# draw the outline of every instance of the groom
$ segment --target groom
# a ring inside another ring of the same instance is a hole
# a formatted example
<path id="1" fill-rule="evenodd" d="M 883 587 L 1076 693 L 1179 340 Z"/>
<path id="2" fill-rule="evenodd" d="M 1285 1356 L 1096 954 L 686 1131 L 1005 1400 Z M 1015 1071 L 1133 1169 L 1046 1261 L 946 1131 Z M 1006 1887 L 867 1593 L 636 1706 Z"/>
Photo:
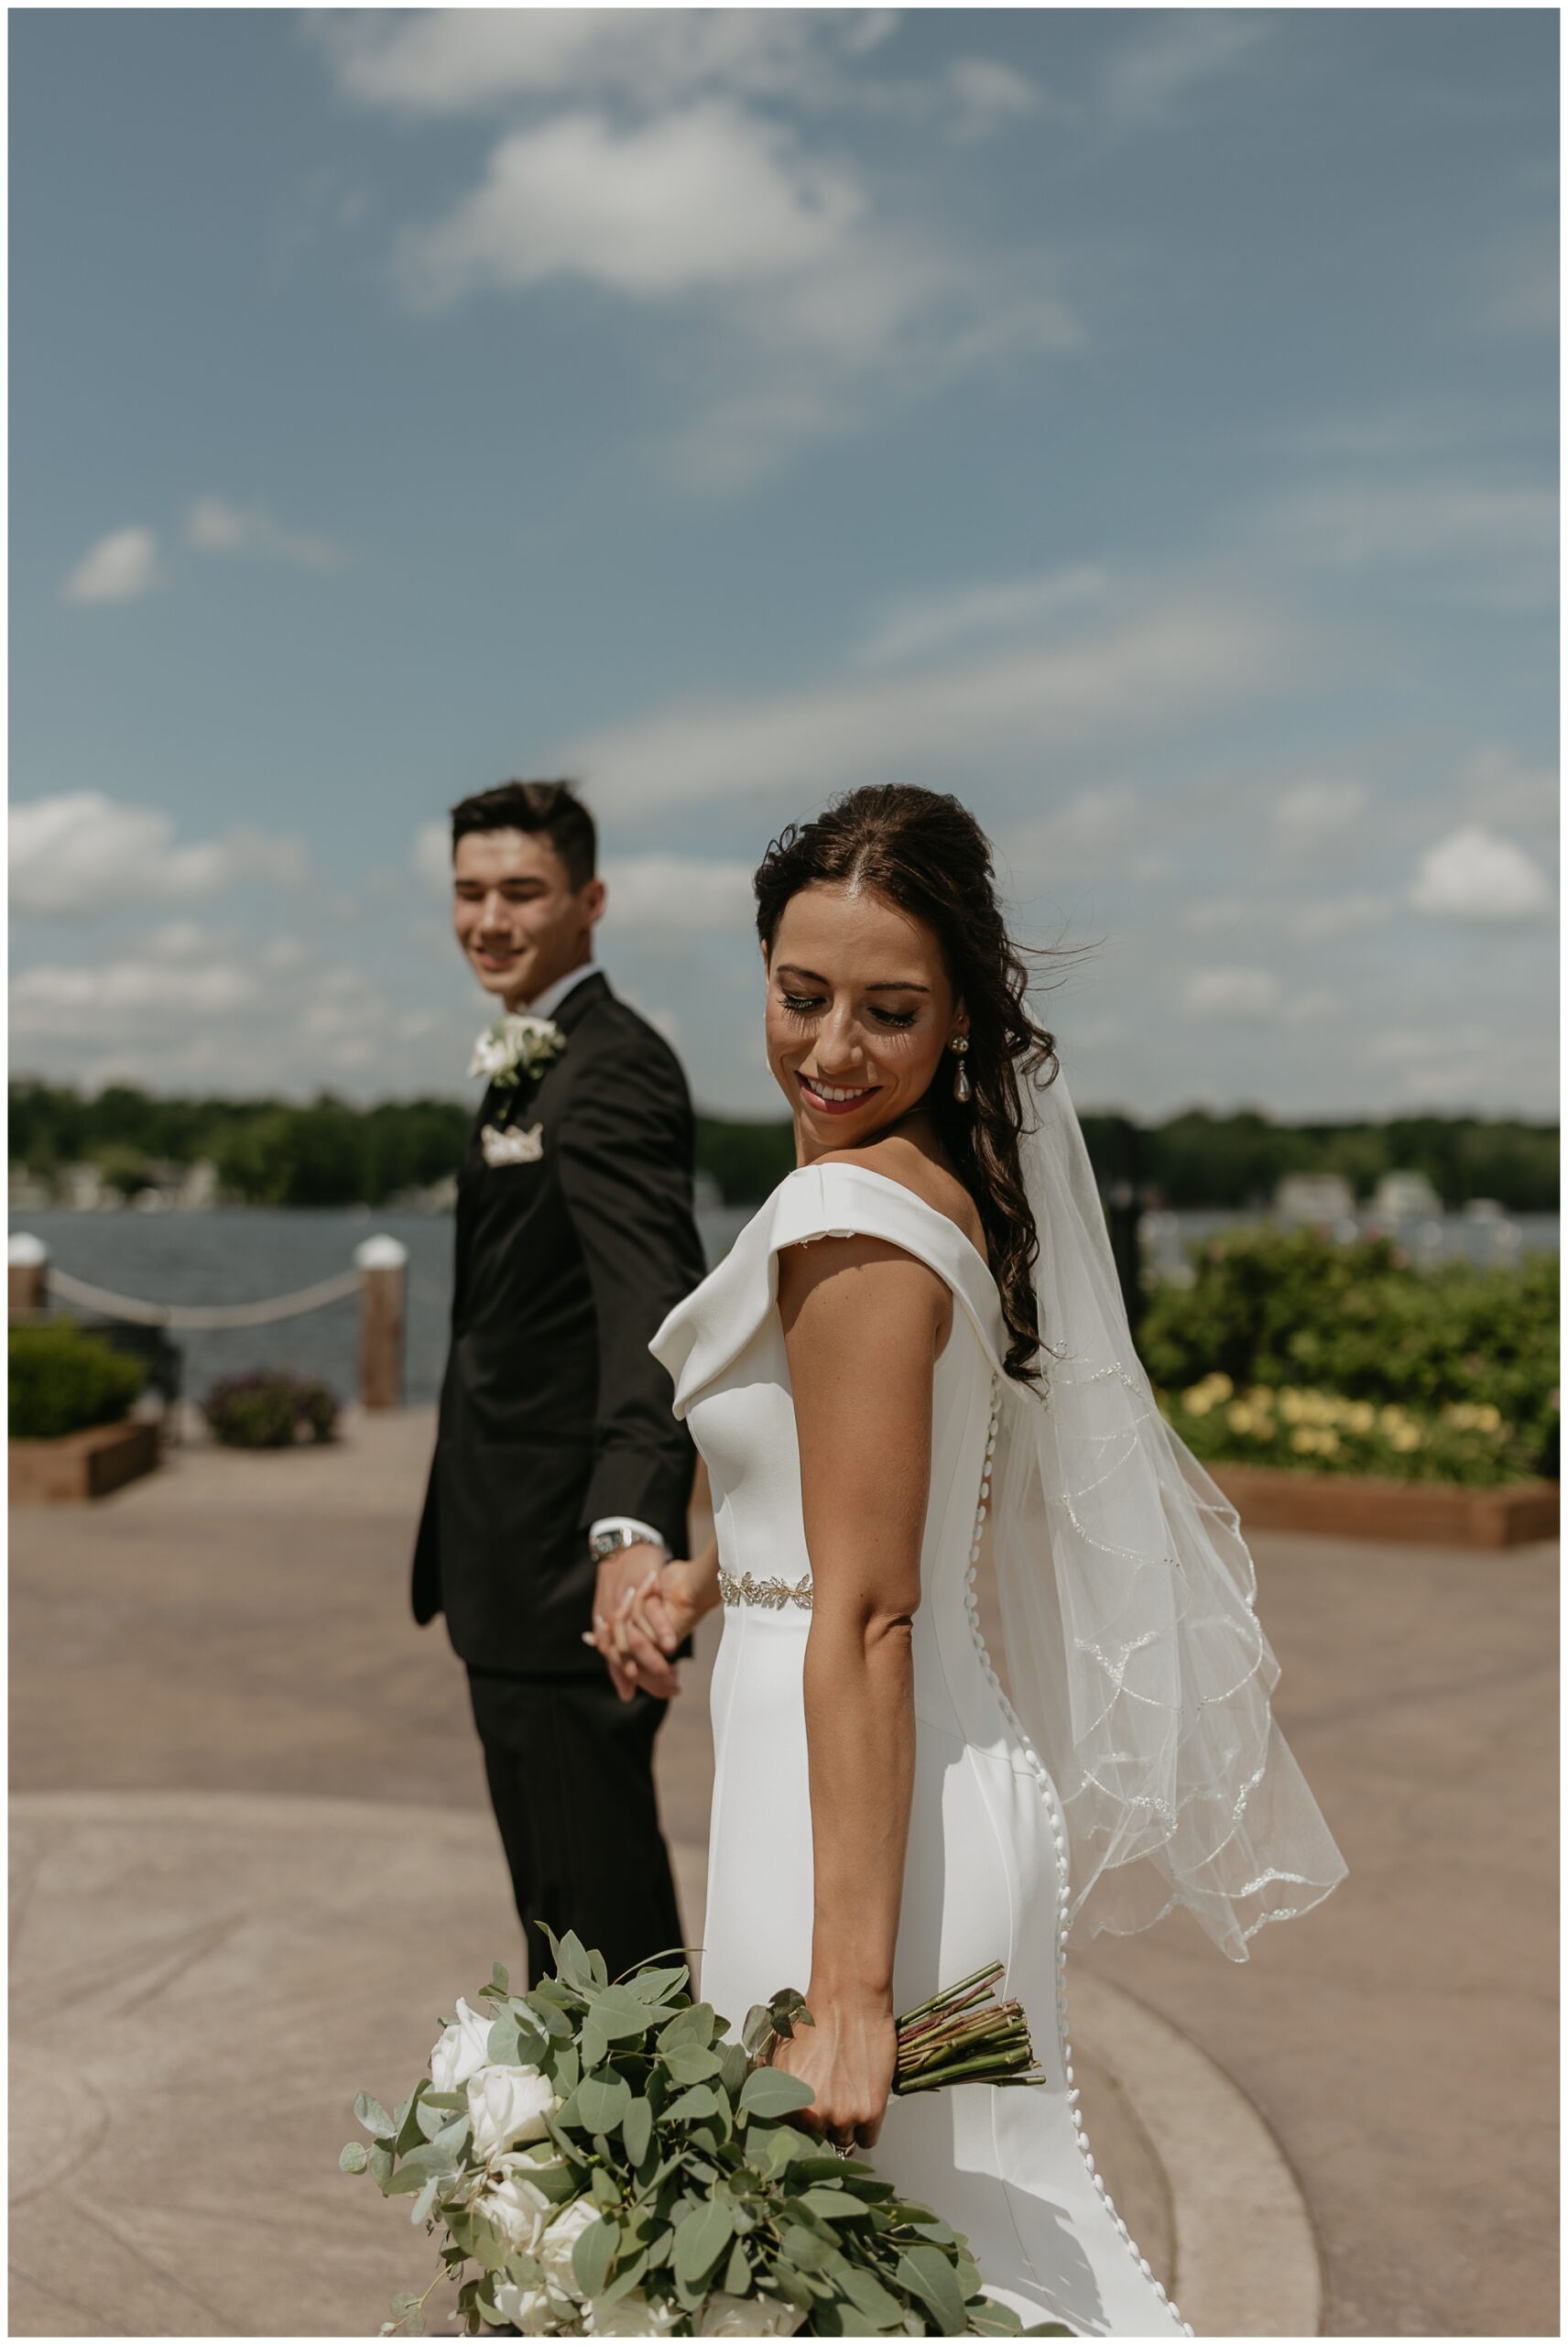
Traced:
<path id="1" fill-rule="evenodd" d="M 592 961 L 593 933 L 605 906 L 593 819 L 567 782 L 512 781 L 462 802 L 452 812 L 453 924 L 460 947 L 502 1018 L 476 1049 L 474 1070 L 490 1075 L 459 1176 L 452 1332 L 435 1456 L 414 1559 L 413 1609 L 421 1625 L 444 1609 L 452 1644 L 467 1666 L 472 1705 L 534 1979 L 552 1966 L 540 1922 L 603 1951 L 611 1975 L 683 1938 L 651 1777 L 654 1741 L 666 1705 L 641 1692 L 623 1704 L 584 1632 L 669 1554 L 682 1553 L 694 1464 L 689 1438 L 671 1415 L 670 1381 L 646 1348 L 659 1322 L 704 1274 L 691 1207 L 693 1119 L 682 1071 L 664 1040 L 615 995 Z"/>

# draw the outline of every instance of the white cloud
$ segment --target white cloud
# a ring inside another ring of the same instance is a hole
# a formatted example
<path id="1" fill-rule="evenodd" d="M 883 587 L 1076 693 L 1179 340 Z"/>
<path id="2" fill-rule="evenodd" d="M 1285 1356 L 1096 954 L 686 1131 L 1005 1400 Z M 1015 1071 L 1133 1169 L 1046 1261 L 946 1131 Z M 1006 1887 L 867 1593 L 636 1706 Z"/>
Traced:
<path id="1" fill-rule="evenodd" d="M 1109 582 L 1102 569 L 1082 564 L 1058 573 L 969 584 L 932 594 L 904 598 L 891 605 L 858 649 L 857 662 L 866 668 L 895 666 L 927 658 L 968 641 L 1003 638 L 1036 630 L 1065 612 L 1105 598 Z"/>
<path id="2" fill-rule="evenodd" d="M 1267 519 L 1271 537 L 1282 552 L 1336 567 L 1358 569 L 1377 565 L 1429 565 L 1444 594 L 1477 597 L 1507 605 L 1550 605 L 1555 598 L 1558 573 L 1556 495 L 1551 487 L 1501 487 L 1439 477 L 1412 483 L 1334 485 L 1292 494 L 1277 502 Z"/>
<path id="3" fill-rule="evenodd" d="M 450 890 L 452 875 L 452 849 L 451 823 L 445 820 L 433 820 L 421 825 L 416 834 L 410 852 L 410 867 L 418 878 L 433 888 Z"/>
<path id="4" fill-rule="evenodd" d="M 498 110 L 516 99 L 609 95 L 642 107 L 660 108 L 716 89 L 807 102 L 843 94 L 838 57 L 864 55 L 893 29 L 888 12 L 697 9 L 457 8 L 324 16 L 313 25 L 346 95 L 367 105 L 429 116 Z"/>
<path id="5" fill-rule="evenodd" d="M 1529 855 L 1514 842 L 1476 823 L 1463 826 L 1425 851 L 1409 897 L 1414 910 L 1434 918 L 1473 925 L 1510 925 L 1549 920 L 1553 904 L 1548 879 Z"/>
<path id="6" fill-rule="evenodd" d="M 1555 829 L 1560 813 L 1560 778 L 1554 768 L 1546 765 L 1533 766 L 1505 748 L 1491 744 L 1476 751 L 1465 767 L 1460 781 L 1466 810 L 1496 822 Z"/>
<path id="7" fill-rule="evenodd" d="M 1222 898 L 1200 900 L 1187 905 L 1181 912 L 1181 925 L 1187 933 L 1196 935 L 1226 933 L 1252 925 L 1263 916 L 1263 908 L 1256 899 Z"/>
<path id="8" fill-rule="evenodd" d="M 1138 841 L 1147 832 L 1147 806 L 1136 792 L 1123 786 L 1105 786 L 1080 793 L 1030 823 L 1009 831 L 1003 843 L 1015 882 L 1020 892 L 1033 892 L 1063 883 L 1127 871 Z"/>
<path id="9" fill-rule="evenodd" d="M 1040 95 L 1032 82 L 1009 64 L 982 56 L 966 56 L 952 61 L 947 81 L 956 109 L 950 125 L 950 135 L 964 142 L 979 141 L 1035 114 L 1040 108 Z"/>
<path id="10" fill-rule="evenodd" d="M 159 810 L 125 805 L 97 791 L 82 791 L 16 804 L 10 811 L 10 874 L 13 909 L 25 914 L 90 913 L 132 901 L 210 896 L 256 877 L 295 885 L 306 876 L 305 850 L 298 840 L 239 828 L 220 840 L 177 845 L 173 817 Z"/>
<path id="11" fill-rule="evenodd" d="M 1344 1020 L 1349 1013 L 1349 1005 L 1344 996 L 1329 988 L 1313 988 L 1301 993 L 1287 995 L 1280 1005 L 1279 1017 L 1286 1026 L 1308 1027 Z"/>
<path id="12" fill-rule="evenodd" d="M 607 897 L 605 922 L 607 931 L 688 933 L 749 931 L 755 921 L 751 862 L 652 853 L 607 860 L 604 866 Z"/>
<path id="13" fill-rule="evenodd" d="M 862 192 L 848 172 L 802 155 L 782 129 L 715 100 L 622 132 L 601 115 L 576 112 L 506 137 L 492 151 L 484 182 L 443 220 L 406 238 L 399 261 L 403 281 L 413 297 L 438 304 L 485 286 L 517 289 L 555 276 L 577 276 L 637 299 L 658 298 L 739 286 L 809 269 L 837 244 L 863 209 Z"/>
<path id="14" fill-rule="evenodd" d="M 1292 936 L 1301 941 L 1316 941 L 1364 932 L 1384 923 L 1392 914 L 1395 905 L 1390 898 L 1371 892 L 1357 892 L 1340 897 L 1312 900 L 1295 907 L 1286 915 L 1286 926 Z"/>
<path id="15" fill-rule="evenodd" d="M 1174 605 L 1075 640 L 1043 644 L 911 673 L 834 682 L 799 692 L 676 707 L 581 739 L 563 751 L 572 770 L 584 774 L 600 813 L 648 814 L 671 808 L 771 793 L 788 813 L 804 813 L 836 788 L 880 778 L 934 774 L 950 781 L 986 758 L 1006 760 L 1011 769 L 1043 751 L 1096 739 L 1141 737 L 1209 709 L 1278 688 L 1291 673 L 1296 645 L 1287 628 L 1258 605 L 1245 610 L 1206 605 L 1189 594 Z"/>
<path id="16" fill-rule="evenodd" d="M 189 508 L 185 529 L 186 542 L 196 551 L 218 554 L 270 556 L 307 569 L 327 570 L 342 567 L 347 558 L 343 550 L 327 537 L 287 529 L 262 508 L 243 509 L 212 496 L 196 499 Z"/>
<path id="17" fill-rule="evenodd" d="M 253 976 L 225 961 L 204 966 L 174 965 L 164 960 L 125 957 L 98 966 L 38 965 L 17 972 L 9 989 L 13 1039 L 22 1043 L 103 1041 L 154 1013 L 171 1013 L 183 1021 L 229 1014 L 256 1000 L 259 990 Z"/>
<path id="18" fill-rule="evenodd" d="M 1105 73 L 1104 100 L 1108 119 L 1122 128 L 1148 127 L 1160 125 L 1176 112 L 1181 101 L 1208 82 L 1231 71 L 1269 30 L 1265 21 L 1225 11 L 1177 12 L 1153 21 L 1152 27 L 1124 41 L 1111 55 Z"/>
<path id="19" fill-rule="evenodd" d="M 133 526 L 108 533 L 94 543 L 70 573 L 61 589 L 64 601 L 83 605 L 128 601 L 152 591 L 164 583 L 159 570 L 158 540 L 151 528 Z"/>
<path id="20" fill-rule="evenodd" d="M 1182 1006 L 1187 1014 L 1196 1017 L 1225 1019 L 1272 1019 L 1281 1007 L 1281 983 L 1278 975 L 1268 968 L 1250 966 L 1204 968 L 1189 973 L 1182 988 Z"/>
<path id="21" fill-rule="evenodd" d="M 1363 786 L 1353 781 L 1316 780 L 1293 785 L 1281 793 L 1274 807 L 1276 826 L 1283 842 L 1290 848 L 1316 847 L 1332 839 L 1363 815 L 1367 797 Z"/>

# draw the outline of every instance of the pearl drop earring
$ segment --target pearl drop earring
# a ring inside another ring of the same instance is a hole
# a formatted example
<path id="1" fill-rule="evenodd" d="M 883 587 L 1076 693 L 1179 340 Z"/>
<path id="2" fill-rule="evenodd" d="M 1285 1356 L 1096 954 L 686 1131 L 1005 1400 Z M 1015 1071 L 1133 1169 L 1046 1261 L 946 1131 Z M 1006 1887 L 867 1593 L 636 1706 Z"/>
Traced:
<path id="1" fill-rule="evenodd" d="M 953 1096 L 960 1104 L 967 1104 L 971 1097 L 971 1086 L 966 1069 L 965 1058 L 970 1047 L 968 1038 L 961 1035 L 953 1040 L 950 1046 L 958 1061 L 953 1085 Z"/>

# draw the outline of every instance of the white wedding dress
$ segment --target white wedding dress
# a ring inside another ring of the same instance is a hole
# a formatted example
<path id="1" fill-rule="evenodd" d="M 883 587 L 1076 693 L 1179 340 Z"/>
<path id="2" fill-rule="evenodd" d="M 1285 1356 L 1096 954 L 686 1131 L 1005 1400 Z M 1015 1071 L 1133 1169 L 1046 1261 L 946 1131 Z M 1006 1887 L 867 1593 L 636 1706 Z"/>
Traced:
<path id="1" fill-rule="evenodd" d="M 1033 2089 L 968 2086 L 891 2101 L 874 2162 L 902 2191 L 927 2203 L 968 2237 L 986 2290 L 1031 2322 L 1058 2319 L 1081 2336 L 1154 2337 L 1188 2333 L 1108 2199 L 1078 2123 L 1063 1982 L 1068 1913 L 1068 1836 L 1057 1791 L 1005 1697 L 981 1637 L 974 1589 L 1002 1390 L 1000 1302 L 986 1264 L 957 1226 L 901 1184 L 861 1167 L 834 1162 L 796 1171 L 757 1214 L 724 1260 L 667 1320 L 653 1343 L 710 1471 L 725 1619 L 711 1693 L 716 1763 L 702 1991 L 735 2026 L 780 1988 L 804 1988 L 810 1976 L 813 1863 L 801 1672 L 811 1618 L 811 1565 L 804 1539 L 796 1425 L 777 1293 L 779 1249 L 825 1236 L 866 1233 L 893 1243 L 934 1269 L 954 1295 L 952 1333 L 935 1369 L 931 1484 L 913 1642 L 917 1760 L 893 1991 L 900 2012 L 999 1958 L 1007 1966 L 1004 1991 L 1024 2004 L 1045 2082 Z"/>

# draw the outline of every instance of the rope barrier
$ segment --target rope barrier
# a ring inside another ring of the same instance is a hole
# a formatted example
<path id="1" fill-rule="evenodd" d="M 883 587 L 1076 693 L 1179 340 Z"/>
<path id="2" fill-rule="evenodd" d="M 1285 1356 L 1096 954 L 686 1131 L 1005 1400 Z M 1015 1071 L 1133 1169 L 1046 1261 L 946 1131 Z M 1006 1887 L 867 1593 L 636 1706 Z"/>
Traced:
<path id="1" fill-rule="evenodd" d="M 263 1325 L 318 1310 L 360 1291 L 362 1273 L 357 1268 L 291 1294 L 250 1303 L 209 1306 L 155 1303 L 122 1296 L 92 1284 L 50 1265 L 49 1289 L 68 1301 L 133 1324 L 196 1331 Z"/>

